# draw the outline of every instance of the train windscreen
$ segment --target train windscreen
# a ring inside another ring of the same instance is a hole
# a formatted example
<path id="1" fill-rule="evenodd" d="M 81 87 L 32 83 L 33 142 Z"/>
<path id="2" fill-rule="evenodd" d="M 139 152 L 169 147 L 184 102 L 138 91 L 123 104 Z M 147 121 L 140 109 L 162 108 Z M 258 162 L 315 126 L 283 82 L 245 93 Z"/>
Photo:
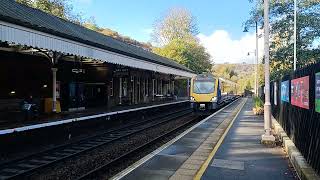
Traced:
<path id="1" fill-rule="evenodd" d="M 199 80 L 201 79 L 195 79 L 193 85 L 193 92 L 197 94 L 206 94 L 213 93 L 214 91 L 215 82 L 214 79 L 205 79 Z"/>

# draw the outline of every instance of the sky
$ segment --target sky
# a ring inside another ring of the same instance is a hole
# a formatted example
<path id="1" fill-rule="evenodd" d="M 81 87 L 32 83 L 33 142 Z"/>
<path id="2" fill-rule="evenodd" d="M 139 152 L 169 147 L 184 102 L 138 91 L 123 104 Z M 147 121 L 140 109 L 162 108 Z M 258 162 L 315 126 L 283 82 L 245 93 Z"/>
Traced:
<path id="1" fill-rule="evenodd" d="M 128 36 L 139 41 L 147 42 L 151 40 L 151 33 L 154 22 L 164 16 L 170 8 L 181 7 L 188 9 L 195 18 L 198 24 L 199 34 L 197 35 L 201 43 L 207 50 L 210 54 L 214 63 L 252 63 L 254 58 L 255 44 L 255 37 L 253 28 L 247 33 L 243 33 L 243 24 L 249 16 L 249 12 L 253 5 L 247 0 L 72 0 L 73 7 L 76 12 L 80 12 L 87 18 L 93 16 L 99 26 L 109 28 L 118 32 L 123 35 Z M 263 43 L 261 39 L 258 44 L 262 47 Z M 259 48 L 260 55 L 264 48 Z M 252 55 L 248 56 L 249 51 Z"/>

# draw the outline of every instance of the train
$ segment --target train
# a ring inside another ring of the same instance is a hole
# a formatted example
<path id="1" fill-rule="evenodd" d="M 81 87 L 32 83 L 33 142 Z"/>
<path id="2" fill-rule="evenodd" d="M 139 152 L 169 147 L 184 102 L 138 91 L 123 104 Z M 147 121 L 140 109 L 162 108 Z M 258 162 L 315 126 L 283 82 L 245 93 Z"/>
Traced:
<path id="1" fill-rule="evenodd" d="M 222 106 L 228 103 L 237 98 L 237 84 L 231 81 L 221 78 L 215 77 L 211 74 L 207 73 L 202 73 L 204 74 L 199 74 L 192 78 L 190 84 L 190 104 L 192 109 L 196 112 L 212 112 L 218 109 Z"/>

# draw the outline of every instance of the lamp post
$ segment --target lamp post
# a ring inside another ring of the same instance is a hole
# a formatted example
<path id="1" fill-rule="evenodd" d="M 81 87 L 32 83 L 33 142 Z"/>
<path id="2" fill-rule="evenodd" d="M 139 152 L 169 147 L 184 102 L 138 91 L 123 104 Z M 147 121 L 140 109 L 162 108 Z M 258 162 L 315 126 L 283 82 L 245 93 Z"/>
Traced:
<path id="1" fill-rule="evenodd" d="M 258 58 L 259 60 L 258 51 L 259 50 L 258 43 L 259 38 L 258 29 L 258 18 L 260 17 L 256 16 L 255 22 L 255 26 L 249 26 L 251 27 L 255 27 L 255 39 L 256 43 L 255 54 L 255 61 L 254 65 L 255 71 L 255 83 L 254 90 L 255 96 L 259 96 L 258 91 L 258 65 L 259 63 Z M 245 27 L 243 32 L 248 32 L 248 26 Z"/>
<path id="2" fill-rule="evenodd" d="M 269 56 L 269 0 L 264 0 L 264 47 L 265 67 L 265 94 L 264 115 L 264 126 L 265 132 L 262 136 L 262 138 L 261 142 L 264 144 L 271 144 L 273 145 L 275 141 L 275 137 L 271 134 L 271 113 L 270 92 L 270 77 Z"/>

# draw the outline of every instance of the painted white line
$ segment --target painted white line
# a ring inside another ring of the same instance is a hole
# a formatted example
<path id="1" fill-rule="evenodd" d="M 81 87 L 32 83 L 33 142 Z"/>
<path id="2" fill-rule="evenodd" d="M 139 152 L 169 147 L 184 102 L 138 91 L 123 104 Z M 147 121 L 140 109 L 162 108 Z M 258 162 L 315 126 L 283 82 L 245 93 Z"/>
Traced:
<path id="1" fill-rule="evenodd" d="M 140 166 L 153 157 L 158 154 L 163 150 L 171 145 L 180 139 L 194 129 L 214 116 L 228 107 L 236 102 L 240 100 L 239 98 L 238 100 L 237 100 L 233 102 L 221 109 L 209 116 L 202 120 L 185 131 L 176 137 L 160 147 L 136 162 L 127 168 L 115 175 L 116 176 L 111 177 L 111 180 L 118 180 L 129 174 L 131 172 Z"/>
<path id="2" fill-rule="evenodd" d="M 147 109 L 164 106 L 181 103 L 190 101 L 188 100 L 181 100 L 183 101 L 178 101 L 174 102 L 161 104 L 150 106 L 141 107 L 132 109 L 117 111 L 106 113 L 99 114 L 88 116 L 81 117 L 77 118 L 73 118 L 64 120 L 51 122 L 43 123 L 31 125 L 18 127 L 16 128 L 12 128 L 8 129 L 0 130 L 0 135 L 10 134 L 16 132 L 20 132 L 25 131 L 42 128 L 45 127 L 54 126 L 68 123 L 80 121 L 97 118 L 106 116 L 110 116 L 112 115 L 125 113 L 135 111 Z"/>

